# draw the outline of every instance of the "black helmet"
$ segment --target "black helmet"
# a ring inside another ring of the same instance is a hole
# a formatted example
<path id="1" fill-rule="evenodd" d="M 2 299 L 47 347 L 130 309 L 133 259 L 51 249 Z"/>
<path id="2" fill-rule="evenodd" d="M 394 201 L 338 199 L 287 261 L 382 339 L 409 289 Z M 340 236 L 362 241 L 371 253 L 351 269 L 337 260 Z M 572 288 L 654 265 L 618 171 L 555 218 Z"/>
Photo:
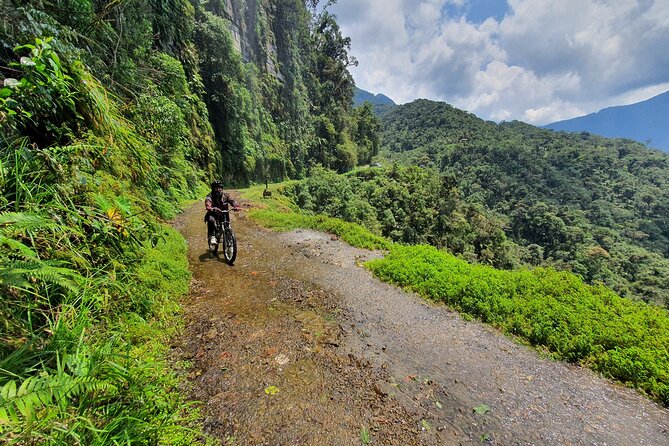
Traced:
<path id="1" fill-rule="evenodd" d="M 212 190 L 219 187 L 223 188 L 223 182 L 219 180 L 214 180 L 211 184 L 211 188 Z"/>

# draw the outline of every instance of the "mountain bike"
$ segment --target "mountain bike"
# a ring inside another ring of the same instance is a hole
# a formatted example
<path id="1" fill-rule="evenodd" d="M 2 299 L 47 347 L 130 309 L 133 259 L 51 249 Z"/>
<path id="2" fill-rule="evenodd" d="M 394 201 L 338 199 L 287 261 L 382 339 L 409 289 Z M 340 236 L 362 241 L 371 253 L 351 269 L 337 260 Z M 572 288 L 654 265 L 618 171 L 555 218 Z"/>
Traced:
<path id="1" fill-rule="evenodd" d="M 216 239 L 216 243 L 211 243 L 211 240 L 208 240 L 209 245 L 209 249 L 214 255 L 218 255 L 219 245 L 223 245 L 223 255 L 225 262 L 229 265 L 233 265 L 237 254 L 237 244 L 236 237 L 230 224 L 229 209 L 217 210 L 215 231 L 213 235 Z"/>

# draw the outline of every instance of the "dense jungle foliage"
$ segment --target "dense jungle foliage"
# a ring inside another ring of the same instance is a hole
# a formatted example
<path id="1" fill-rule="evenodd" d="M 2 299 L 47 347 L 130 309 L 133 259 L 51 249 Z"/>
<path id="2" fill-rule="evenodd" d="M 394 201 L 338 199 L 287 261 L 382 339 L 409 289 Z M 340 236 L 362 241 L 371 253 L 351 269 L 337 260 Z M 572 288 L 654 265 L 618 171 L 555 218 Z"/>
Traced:
<path id="1" fill-rule="evenodd" d="M 502 218 L 507 237 L 524 248 L 521 259 L 532 265 L 550 266 L 575 272 L 591 283 L 602 282 L 624 296 L 633 297 L 669 306 L 669 155 L 648 148 L 631 140 L 602 138 L 585 133 L 575 134 L 545 130 L 519 122 L 496 124 L 487 122 L 442 103 L 417 101 L 390 111 L 383 117 L 384 135 L 388 155 L 392 158 L 437 169 L 444 177 L 457 179 L 457 188 L 466 202 L 480 206 Z"/>
<path id="2" fill-rule="evenodd" d="M 215 176 L 236 184 L 304 175 L 308 166 L 319 164 L 343 171 L 368 160 L 378 151 L 378 123 L 370 108 L 351 110 L 352 80 L 346 68 L 356 62 L 347 55 L 349 43 L 327 11 L 315 14 L 318 1 L 284 0 L 230 1 L 142 0 L 109 2 L 93 0 L 1 0 L 0 11 L 0 442 L 12 444 L 189 444 L 203 441 L 197 429 L 197 411 L 178 394 L 179 380 L 167 360 L 169 340 L 180 328 L 178 298 L 188 291 L 189 278 L 183 238 L 162 224 L 187 200 L 202 196 L 206 182 Z"/>
<path id="3" fill-rule="evenodd" d="M 377 233 L 403 243 L 425 243 L 445 248 L 464 259 L 508 269 L 524 266 L 547 266 L 576 273 L 589 283 L 603 283 L 623 296 L 668 306 L 669 299 L 669 156 L 629 140 L 603 138 L 588 134 L 557 133 L 517 122 L 497 124 L 488 122 L 443 103 L 420 100 L 390 109 L 382 115 L 383 145 L 379 158 L 388 167 L 359 170 L 341 177 L 318 169 L 311 178 L 286 189 L 299 205 L 309 211 L 326 214 L 364 225 Z"/>
<path id="4" fill-rule="evenodd" d="M 471 262 L 488 263 L 500 268 L 511 268 L 517 264 L 518 248 L 505 235 L 501 218 L 484 211 L 482 206 L 468 203 L 463 199 L 453 179 L 442 177 L 434 172 L 414 166 L 403 166 L 395 164 L 390 170 L 376 167 L 356 170 L 343 176 L 322 168 L 312 168 L 310 178 L 287 185 L 283 191 L 303 210 L 316 214 L 322 213 L 337 218 L 363 225 L 371 231 L 396 242 L 408 244 L 427 244 L 446 249 Z"/>
<path id="5" fill-rule="evenodd" d="M 667 277 L 666 161 L 633 144 L 582 136 L 544 137 L 551 134 L 515 123 L 495 126 L 466 115 L 416 109 L 403 125 L 385 121 L 388 156 L 442 170 L 440 176 L 416 167 L 360 170 L 344 178 L 333 174 L 370 162 L 380 149 L 379 122 L 370 105 L 352 109 L 353 81 L 346 68 L 356 63 L 347 53 L 351 42 L 341 34 L 335 19 L 314 0 L 119 0 L 0 0 L 0 441 L 11 444 L 189 444 L 208 441 L 198 434 L 197 411 L 178 394 L 179 378 L 167 360 L 169 340 L 180 329 L 178 298 L 188 291 L 189 279 L 183 239 L 163 224 L 185 201 L 203 196 L 205 184 L 214 176 L 233 184 L 315 175 L 305 183 L 292 186 L 297 201 L 309 211 L 337 213 L 396 240 L 446 247 L 465 258 L 506 268 L 526 263 L 571 269 L 591 281 L 602 281 L 622 293 L 656 301 L 666 299 Z M 360 234 L 354 225 L 306 214 L 298 223 L 345 234 L 354 243 L 379 247 L 393 246 L 380 236 Z M 505 171 L 508 166 L 488 167 L 479 160 L 504 156 L 528 165 L 526 171 Z M 645 379 L 667 380 L 645 372 L 630 382 L 661 398 L 662 388 L 637 384 Z M 453 121 L 453 130 L 431 130 L 430 118 L 440 125 Z M 581 150 L 590 141 L 597 141 L 596 151 Z M 534 143 L 545 138 L 537 161 Z"/>

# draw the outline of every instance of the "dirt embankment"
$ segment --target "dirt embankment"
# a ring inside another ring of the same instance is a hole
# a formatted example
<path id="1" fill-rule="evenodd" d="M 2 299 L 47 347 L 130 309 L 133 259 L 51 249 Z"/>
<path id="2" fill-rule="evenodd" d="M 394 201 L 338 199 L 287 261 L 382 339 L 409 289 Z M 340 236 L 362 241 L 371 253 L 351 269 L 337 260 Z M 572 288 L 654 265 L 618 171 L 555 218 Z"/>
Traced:
<path id="1" fill-rule="evenodd" d="M 187 329 L 178 352 L 195 364 L 190 375 L 193 399 L 202 401 L 206 430 L 227 445 L 457 445 L 462 444 L 533 445 L 669 445 L 669 411 L 629 390 L 608 382 L 583 369 L 545 359 L 481 324 L 465 321 L 456 314 L 375 280 L 359 263 L 378 254 L 349 247 L 327 235 L 307 230 L 280 234 L 258 228 L 241 213 L 233 217 L 233 226 L 238 236 L 239 254 L 233 268 L 208 254 L 201 206 L 197 205 L 181 215 L 175 224 L 188 240 L 190 260 L 194 276 L 192 293 L 186 304 Z"/>

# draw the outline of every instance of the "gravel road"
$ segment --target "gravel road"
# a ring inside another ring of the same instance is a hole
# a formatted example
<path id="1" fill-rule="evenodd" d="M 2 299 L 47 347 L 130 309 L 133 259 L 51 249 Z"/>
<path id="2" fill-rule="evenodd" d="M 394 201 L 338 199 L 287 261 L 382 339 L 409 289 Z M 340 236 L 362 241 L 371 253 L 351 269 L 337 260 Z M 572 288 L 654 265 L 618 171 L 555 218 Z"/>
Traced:
<path id="1" fill-rule="evenodd" d="M 228 445 L 481 445 L 630 445 L 669 446 L 669 411 L 636 393 L 576 366 L 550 360 L 485 325 L 466 320 L 444 308 L 376 280 L 360 263 L 382 254 L 353 248 L 329 235 L 307 230 L 276 234 L 256 226 L 242 212 L 233 216 L 233 226 L 238 236 L 239 250 L 236 264 L 232 268 L 207 252 L 201 204 L 186 210 L 174 223 L 189 243 L 189 258 L 194 277 L 191 295 L 185 303 L 187 330 L 176 351 L 193 364 L 189 377 L 192 398 L 201 402 L 206 431 Z"/>

